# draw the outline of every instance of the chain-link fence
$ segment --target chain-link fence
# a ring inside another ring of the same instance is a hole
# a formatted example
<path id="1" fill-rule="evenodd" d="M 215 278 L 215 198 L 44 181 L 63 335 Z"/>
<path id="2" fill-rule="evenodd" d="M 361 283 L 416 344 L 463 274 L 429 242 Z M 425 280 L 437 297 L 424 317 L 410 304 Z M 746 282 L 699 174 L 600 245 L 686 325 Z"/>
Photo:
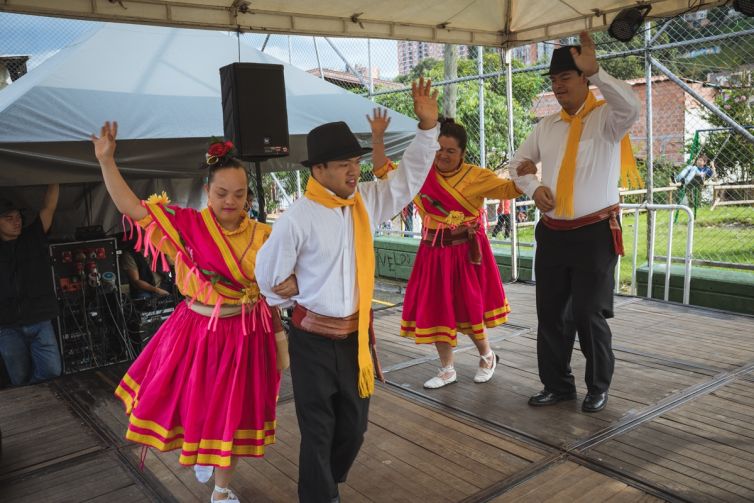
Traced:
<path id="1" fill-rule="evenodd" d="M 754 144 L 750 135 L 754 132 L 754 21 L 725 6 L 710 10 L 693 12 L 667 20 L 657 20 L 627 43 L 617 42 L 604 33 L 594 33 L 602 68 L 630 84 L 643 105 L 641 116 L 629 133 L 644 179 L 651 183 L 653 203 L 683 204 L 692 208 L 695 218 L 693 253 L 696 267 L 718 267 L 740 272 L 754 271 Z M 459 46 L 450 48 L 429 43 L 256 34 L 242 34 L 238 40 L 386 107 L 411 116 L 410 81 L 420 75 L 431 78 L 440 90 L 444 113 L 464 125 L 470 137 L 466 160 L 498 171 L 505 177 L 508 157 L 530 132 L 538 120 L 560 110 L 546 77 L 542 76 L 554 48 L 568 40 L 537 43 L 512 49 L 510 67 L 506 62 L 506 54 L 499 49 Z M 8 85 L 96 27 L 97 23 L 5 14 L 0 14 L 3 32 L 0 36 L 0 87 Z M 304 192 L 309 171 L 265 174 L 264 186 L 269 210 L 279 212 Z M 675 222 L 671 250 L 674 261 L 683 259 L 686 213 L 680 212 L 671 218 L 658 218 L 655 254 L 667 255 L 669 221 Z M 627 250 L 637 249 L 639 265 L 648 262 L 647 214 L 641 211 L 637 223 L 630 212 L 623 220 Z M 517 234 L 519 251 L 532 249 L 535 208 L 525 203 L 508 218 L 521 224 Z M 647 202 L 647 189 L 622 191 L 622 203 Z M 506 212 L 505 206 L 492 201 L 488 210 L 489 230 L 494 231 L 498 210 Z M 621 282 L 625 284 L 632 278 L 631 259 L 621 264 Z M 506 228 L 501 226 L 494 245 L 510 249 Z M 371 166 L 365 164 L 363 179 L 371 179 Z M 406 225 L 405 218 L 393 221 L 393 227 Z M 651 107 L 647 107 L 647 88 L 651 86 Z M 634 225 L 639 225 L 638 242 L 634 243 Z"/>

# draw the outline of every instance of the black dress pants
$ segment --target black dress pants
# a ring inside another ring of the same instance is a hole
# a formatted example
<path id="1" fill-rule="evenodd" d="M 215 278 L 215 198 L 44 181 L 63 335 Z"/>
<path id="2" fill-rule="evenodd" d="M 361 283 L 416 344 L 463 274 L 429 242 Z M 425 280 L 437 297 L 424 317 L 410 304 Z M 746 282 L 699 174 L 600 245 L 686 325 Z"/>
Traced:
<path id="1" fill-rule="evenodd" d="M 291 327 L 289 342 L 292 381 L 296 411 L 301 436 L 298 491 L 300 501 L 304 503 L 328 503 L 339 497 L 337 483 L 344 482 L 362 444 L 367 427 L 369 399 L 360 397 L 358 391 L 358 335 L 354 333 L 344 340 L 336 341 Z"/>
<path id="2" fill-rule="evenodd" d="M 589 393 L 600 393 L 608 391 L 614 370 L 614 359 L 611 330 L 606 320 L 613 317 L 614 272 L 617 260 L 608 219 L 591 225 L 572 230 L 550 230 L 541 221 L 536 227 L 536 302 L 538 319 L 537 348 L 539 375 L 546 390 L 556 393 L 572 393 L 576 389 L 570 365 L 575 336 L 578 331 L 581 350 L 586 360 L 585 379 Z"/>

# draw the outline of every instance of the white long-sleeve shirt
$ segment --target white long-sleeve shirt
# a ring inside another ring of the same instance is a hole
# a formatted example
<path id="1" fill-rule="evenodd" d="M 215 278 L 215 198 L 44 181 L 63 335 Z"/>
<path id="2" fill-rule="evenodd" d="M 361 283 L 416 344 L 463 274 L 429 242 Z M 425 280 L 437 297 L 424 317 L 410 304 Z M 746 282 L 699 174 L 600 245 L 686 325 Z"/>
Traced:
<path id="1" fill-rule="evenodd" d="M 358 290 L 356 272 L 352 207 L 328 208 L 303 196 L 293 204 L 274 225 L 270 236 L 257 255 L 255 273 L 260 290 L 271 306 L 289 307 L 295 302 L 319 314 L 334 317 L 346 317 L 358 311 Z M 439 126 L 430 130 L 418 129 L 415 137 L 404 153 L 399 169 L 391 172 L 385 180 L 359 183 L 357 188 L 366 206 L 372 231 L 382 222 L 391 218 L 401 211 L 421 188 L 433 164 L 435 153 L 439 148 L 437 141 Z M 281 298 L 272 292 L 272 287 L 287 279 L 292 274 L 296 275 L 299 293 L 290 299 Z"/>
<path id="2" fill-rule="evenodd" d="M 619 202 L 618 182 L 620 175 L 621 140 L 639 116 L 641 105 L 628 84 L 613 77 L 602 69 L 588 79 L 598 87 L 607 104 L 596 108 L 584 119 L 577 157 L 574 184 L 574 219 L 615 204 Z M 563 121 L 557 113 L 545 118 L 537 124 L 534 130 L 516 152 L 511 163 L 510 173 L 517 186 L 531 197 L 540 184 L 549 187 L 555 196 L 560 167 L 566 147 L 570 123 Z M 527 159 L 535 163 L 541 162 L 541 182 L 533 175 L 517 176 L 516 169 L 521 162 Z M 548 216 L 554 217 L 554 211 L 549 211 Z"/>

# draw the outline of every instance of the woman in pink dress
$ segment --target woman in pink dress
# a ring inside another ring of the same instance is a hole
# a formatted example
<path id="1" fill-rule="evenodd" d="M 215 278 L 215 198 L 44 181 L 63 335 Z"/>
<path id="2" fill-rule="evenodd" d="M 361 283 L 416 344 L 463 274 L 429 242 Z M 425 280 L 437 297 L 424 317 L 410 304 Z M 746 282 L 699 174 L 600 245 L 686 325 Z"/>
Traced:
<path id="1" fill-rule="evenodd" d="M 259 293 L 254 277 L 255 255 L 269 234 L 270 227 L 250 219 L 245 212 L 248 179 L 243 165 L 233 156 L 230 142 L 212 144 L 206 158 L 208 207 L 200 211 L 171 205 L 165 193 L 141 202 L 122 178 L 114 159 L 118 123 L 105 123 L 99 137 L 92 136 L 96 156 L 100 164 L 107 190 L 138 236 L 137 248 L 151 256 L 153 269 L 161 263 L 166 268 L 167 256 L 175 263 L 176 285 L 186 298 L 161 327 L 126 373 L 115 392 L 125 405 L 130 420 L 125 438 L 162 451 L 181 449 L 179 461 L 182 465 L 194 466 L 199 480 L 206 483 L 216 466 L 215 486 L 211 501 L 239 501 L 228 488 L 238 457 L 263 457 L 265 446 L 275 441 L 276 418 L 275 413 L 281 369 L 287 366 L 287 345 L 277 312 L 270 309 Z"/>
<path id="2" fill-rule="evenodd" d="M 486 383 L 493 377 L 498 358 L 491 349 L 486 330 L 506 323 L 510 309 L 488 238 L 485 233 L 483 210 L 485 198 L 504 200 L 514 198 L 522 194 L 512 180 L 500 178 L 488 169 L 466 163 L 464 159 L 467 145 L 466 130 L 451 119 L 445 119 L 441 124 L 439 139 L 440 149 L 436 153 L 434 165 L 414 202 L 423 223 L 423 234 L 406 289 L 400 331 L 401 336 L 413 338 L 417 344 L 435 344 L 441 364 L 438 374 L 424 383 L 425 388 L 436 389 L 457 381 L 453 352 L 459 332 L 469 336 L 479 352 L 479 365 L 473 379 L 475 383 Z M 374 175 L 380 177 L 386 177 L 396 166 L 386 157 L 382 137 L 389 121 L 386 115 L 376 113 L 372 120 Z M 535 172 L 532 164 L 526 167 L 520 174 Z"/>

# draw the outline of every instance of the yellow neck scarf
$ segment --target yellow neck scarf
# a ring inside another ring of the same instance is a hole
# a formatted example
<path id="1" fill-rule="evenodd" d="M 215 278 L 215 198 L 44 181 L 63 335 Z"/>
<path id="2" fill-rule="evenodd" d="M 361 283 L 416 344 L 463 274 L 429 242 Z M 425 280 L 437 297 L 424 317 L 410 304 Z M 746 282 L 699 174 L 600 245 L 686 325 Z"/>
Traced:
<path id="1" fill-rule="evenodd" d="M 583 106 L 579 112 L 572 116 L 562 109 L 560 113 L 561 120 L 570 123 L 565 152 L 561 163 L 556 190 L 555 215 L 569 217 L 574 216 L 573 195 L 578 147 L 583 127 L 583 119 L 594 109 L 605 104 L 604 100 L 598 100 L 590 90 Z M 639 175 L 628 134 L 626 134 L 621 141 L 621 186 L 626 187 L 644 187 L 643 181 Z"/>
<path id="2" fill-rule="evenodd" d="M 352 199 L 343 199 L 331 193 L 311 175 L 306 186 L 305 196 L 311 200 L 329 208 L 352 206 L 353 223 L 354 229 L 357 282 L 359 290 L 358 345 L 358 356 L 359 374 L 358 383 L 359 393 L 362 398 L 370 397 L 374 390 L 374 373 L 372 360 L 369 347 L 369 331 L 371 303 L 374 286 L 375 260 L 373 246 L 373 238 L 365 205 L 358 190 Z"/>

